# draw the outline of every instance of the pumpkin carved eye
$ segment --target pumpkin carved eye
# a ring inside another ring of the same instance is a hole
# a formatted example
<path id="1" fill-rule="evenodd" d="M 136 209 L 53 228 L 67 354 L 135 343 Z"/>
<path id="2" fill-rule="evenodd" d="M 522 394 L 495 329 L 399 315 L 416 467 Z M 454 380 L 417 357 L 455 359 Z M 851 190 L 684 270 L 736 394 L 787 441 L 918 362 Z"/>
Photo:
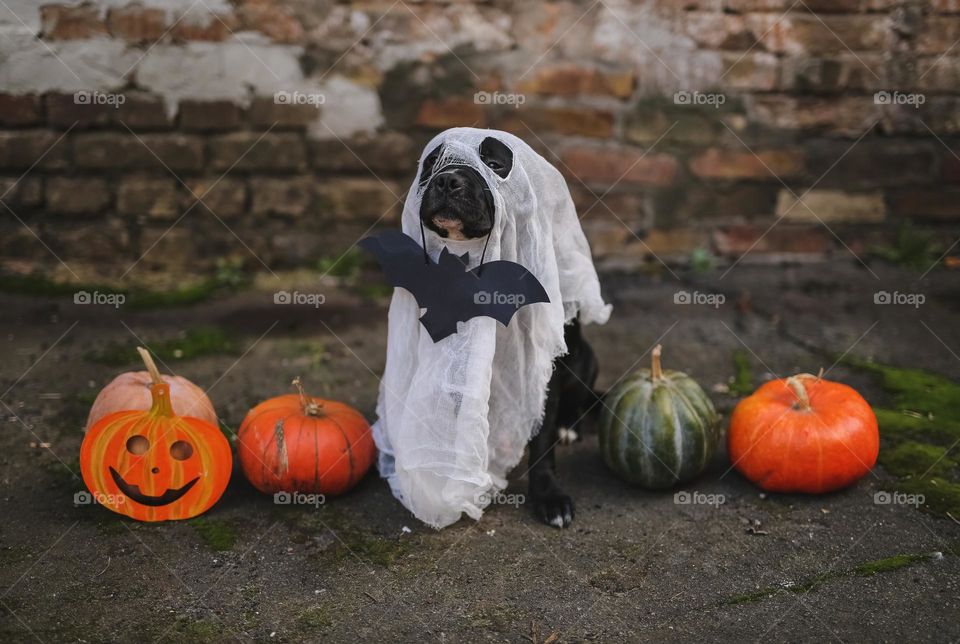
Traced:
<path id="1" fill-rule="evenodd" d="M 176 441 L 171 445 L 170 450 L 171 457 L 179 461 L 187 460 L 189 458 L 193 455 L 193 449 L 189 442 L 183 441 Z"/>
<path id="2" fill-rule="evenodd" d="M 150 446 L 149 441 L 147 438 L 141 435 L 136 435 L 129 438 L 126 443 L 126 448 L 130 453 L 138 456 L 144 454 L 148 451 Z"/>

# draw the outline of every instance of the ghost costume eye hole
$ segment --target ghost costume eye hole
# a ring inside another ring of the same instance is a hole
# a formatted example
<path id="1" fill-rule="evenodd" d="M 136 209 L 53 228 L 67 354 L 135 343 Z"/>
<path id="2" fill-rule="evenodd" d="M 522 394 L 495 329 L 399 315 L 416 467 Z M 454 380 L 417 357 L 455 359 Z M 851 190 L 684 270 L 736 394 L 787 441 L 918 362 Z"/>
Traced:
<path id="1" fill-rule="evenodd" d="M 434 168 L 442 150 L 442 144 L 435 148 L 424 158 L 422 172 L 418 183 L 422 186 L 428 182 L 432 175 Z"/>
<path id="2" fill-rule="evenodd" d="M 501 178 L 507 178 L 513 166 L 513 153 L 511 149 L 501 141 L 493 137 L 486 137 L 480 145 L 479 153 L 482 162 Z"/>

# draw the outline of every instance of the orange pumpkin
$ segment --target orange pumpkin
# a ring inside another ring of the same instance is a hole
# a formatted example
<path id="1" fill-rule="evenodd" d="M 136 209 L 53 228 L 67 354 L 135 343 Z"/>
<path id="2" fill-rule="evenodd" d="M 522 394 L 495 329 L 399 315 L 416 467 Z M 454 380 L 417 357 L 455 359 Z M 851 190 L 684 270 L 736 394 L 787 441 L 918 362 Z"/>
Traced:
<path id="1" fill-rule="evenodd" d="M 824 493 L 849 486 L 871 470 L 878 456 L 879 438 L 877 420 L 869 405 L 858 392 L 846 385 L 808 374 L 801 374 L 782 380 L 769 381 L 737 405 L 731 417 L 728 444 L 729 455 L 737 469 L 747 478 L 765 490 L 776 492 Z"/>
<path id="2" fill-rule="evenodd" d="M 148 411 L 134 410 L 115 412 L 99 420 L 86 434 L 81 447 L 80 462 L 83 479 L 96 501 L 113 511 L 141 521 L 159 521 L 191 518 L 209 509 L 221 496 L 228 484 L 232 468 L 231 446 L 218 427 L 200 419 L 175 415 L 170 400 L 170 384 L 160 383 L 151 386 L 152 406 Z"/>
<path id="3" fill-rule="evenodd" d="M 185 378 L 178 376 L 161 376 L 150 354 L 144 349 L 137 347 L 147 371 L 130 372 L 122 373 L 112 380 L 97 396 L 89 413 L 85 431 L 89 430 L 95 423 L 105 416 L 118 411 L 139 410 L 149 410 L 152 405 L 151 386 L 164 381 L 170 385 L 170 397 L 174 413 L 181 416 L 191 416 L 205 420 L 214 425 L 218 425 L 219 421 L 211 401 L 202 389 Z"/>
<path id="4" fill-rule="evenodd" d="M 238 458 L 246 476 L 257 489 L 265 493 L 273 493 L 281 491 L 335 495 L 348 491 L 364 476 L 374 461 L 376 451 L 369 424 L 359 412 L 346 404 L 306 396 L 298 379 L 293 380 L 300 393 L 279 396 L 260 403 L 249 412 L 238 430 L 237 439 Z"/>

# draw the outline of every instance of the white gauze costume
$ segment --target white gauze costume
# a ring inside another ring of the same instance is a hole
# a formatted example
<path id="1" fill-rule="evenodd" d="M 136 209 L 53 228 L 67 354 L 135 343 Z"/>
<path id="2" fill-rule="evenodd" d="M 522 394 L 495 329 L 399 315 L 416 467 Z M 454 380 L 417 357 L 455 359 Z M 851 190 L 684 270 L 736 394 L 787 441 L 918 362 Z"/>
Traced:
<path id="1" fill-rule="evenodd" d="M 418 320 L 422 313 L 410 291 L 396 288 L 389 309 L 386 366 L 380 389 L 373 435 L 379 450 L 379 472 L 388 480 L 395 496 L 419 519 L 437 529 L 452 524 L 464 514 L 479 520 L 493 493 L 506 487 L 506 475 L 521 459 L 527 442 L 539 430 L 554 359 L 565 353 L 564 324 L 578 315 L 582 323 L 605 323 L 612 307 L 603 303 L 596 271 L 567 186 L 559 171 L 518 138 L 502 131 L 461 128 L 444 131 L 425 147 L 402 213 L 402 231 L 420 243 L 421 231 L 419 213 L 424 186 L 418 185 L 425 156 L 442 143 L 444 148 L 434 167 L 434 175 L 451 164 L 471 166 L 487 182 L 495 205 L 494 221 L 484 261 L 507 260 L 521 264 L 540 281 L 551 301 L 521 307 L 507 327 L 489 317 L 476 317 L 458 325 L 458 332 L 435 343 Z M 469 252 L 469 269 L 478 265 L 486 238 L 463 241 L 448 240 L 426 229 L 426 249 L 434 262 L 445 245 L 456 256 Z M 498 176 L 480 160 L 479 147 L 486 137 L 496 137 L 513 151 L 513 166 L 506 179 Z"/>

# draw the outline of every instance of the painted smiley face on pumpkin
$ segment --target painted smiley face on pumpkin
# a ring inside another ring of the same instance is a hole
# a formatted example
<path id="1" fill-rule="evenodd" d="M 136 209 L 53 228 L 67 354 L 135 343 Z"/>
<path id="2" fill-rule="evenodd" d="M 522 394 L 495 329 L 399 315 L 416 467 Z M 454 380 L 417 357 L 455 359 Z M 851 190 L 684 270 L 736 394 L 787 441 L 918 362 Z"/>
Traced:
<path id="1" fill-rule="evenodd" d="M 111 414 L 98 421 L 85 436 L 80 457 L 83 479 L 97 501 L 111 510 L 141 521 L 157 521 L 192 518 L 209 509 L 219 498 L 227 486 L 232 468 L 232 455 L 229 443 L 217 427 L 197 418 L 175 416 L 170 405 L 168 384 L 156 384 L 152 386 L 153 406 L 149 411 L 124 411 Z"/>

